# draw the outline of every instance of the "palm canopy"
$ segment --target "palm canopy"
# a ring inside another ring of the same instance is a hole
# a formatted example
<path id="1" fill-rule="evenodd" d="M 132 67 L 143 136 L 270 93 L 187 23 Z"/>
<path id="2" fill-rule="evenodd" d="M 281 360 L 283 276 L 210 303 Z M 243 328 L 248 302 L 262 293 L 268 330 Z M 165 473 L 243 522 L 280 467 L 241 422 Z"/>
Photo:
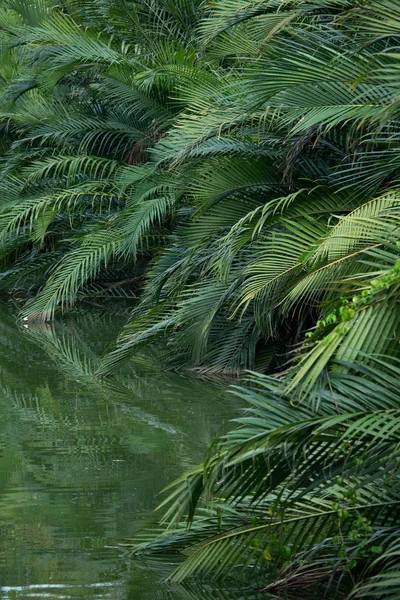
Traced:
<path id="1" fill-rule="evenodd" d="M 244 368 L 275 369 L 287 361 L 287 348 L 304 338 L 304 332 L 369 286 L 369 282 L 391 270 L 397 261 L 398 180 L 397 123 L 397 58 L 398 9 L 381 2 L 366 3 L 222 2 L 212 9 L 194 2 L 100 2 L 94 7 L 86 2 L 69 0 L 62 8 L 44 0 L 39 3 L 6 2 L 1 17 L 3 43 L 1 112 L 6 131 L 2 187 L 3 288 L 28 288 L 35 294 L 24 310 L 25 317 L 50 319 L 55 311 L 94 294 L 130 294 L 119 282 L 142 276 L 143 261 L 148 265 L 143 297 L 102 370 L 113 370 L 141 344 L 163 335 L 170 339 L 172 356 L 204 370 L 240 371 Z M 342 350 L 344 333 L 326 358 Z M 367 351 L 375 350 L 372 334 Z M 369 312 L 379 311 L 374 302 Z"/>

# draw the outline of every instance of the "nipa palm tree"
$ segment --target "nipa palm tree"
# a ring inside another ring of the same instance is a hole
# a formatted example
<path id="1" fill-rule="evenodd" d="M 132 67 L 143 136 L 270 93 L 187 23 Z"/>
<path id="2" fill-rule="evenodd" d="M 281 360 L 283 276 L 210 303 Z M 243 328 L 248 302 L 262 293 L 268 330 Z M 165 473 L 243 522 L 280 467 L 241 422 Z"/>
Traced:
<path id="1" fill-rule="evenodd" d="M 263 587 L 334 581 L 341 596 L 398 598 L 398 404 L 397 400 L 399 316 L 399 52 L 400 10 L 391 0 L 311 2 L 221 0 L 216 6 L 184 0 L 87 2 L 80 0 L 24 2 L 9 0 L 1 8 L 1 232 L 2 288 L 31 295 L 23 310 L 24 318 L 48 320 L 81 299 L 136 296 L 140 286 L 141 298 L 114 349 L 104 360 L 100 372 L 112 372 L 139 347 L 166 337 L 165 359 L 173 366 L 188 365 L 203 372 L 239 373 L 248 368 L 269 372 L 269 376 L 254 375 L 248 387 L 236 390 L 251 406 L 239 427 L 218 441 L 206 463 L 182 478 L 172 493 L 165 521 L 194 523 L 189 531 L 181 525 L 138 549 L 189 548 L 189 556 L 172 577 L 177 580 L 196 575 L 232 576 L 250 571 Z M 212 506 L 197 507 L 202 497 L 214 499 Z"/>

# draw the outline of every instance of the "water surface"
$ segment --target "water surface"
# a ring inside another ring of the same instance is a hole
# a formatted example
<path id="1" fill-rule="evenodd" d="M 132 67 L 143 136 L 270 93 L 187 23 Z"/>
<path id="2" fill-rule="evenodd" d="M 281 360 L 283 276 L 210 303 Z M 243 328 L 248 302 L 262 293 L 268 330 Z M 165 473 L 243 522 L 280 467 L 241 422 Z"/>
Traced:
<path id="1" fill-rule="evenodd" d="M 118 543 L 130 537 L 151 518 L 159 490 L 174 478 L 201 460 L 205 449 L 224 422 L 236 414 L 239 401 L 223 393 L 227 382 L 215 382 L 161 371 L 156 360 L 139 359 L 133 367 L 110 380 L 100 382 L 94 376 L 99 358 L 124 321 L 117 315 L 87 310 L 68 316 L 61 323 L 47 327 L 16 326 L 14 311 L 0 305 L 0 597 L 6 599 L 25 598 L 98 598 L 148 600 L 228 598 L 225 593 L 210 586 L 171 589 L 162 582 L 162 573 L 135 566 L 116 548 Z M 239 592 L 230 594 L 229 598 L 248 598 Z"/>

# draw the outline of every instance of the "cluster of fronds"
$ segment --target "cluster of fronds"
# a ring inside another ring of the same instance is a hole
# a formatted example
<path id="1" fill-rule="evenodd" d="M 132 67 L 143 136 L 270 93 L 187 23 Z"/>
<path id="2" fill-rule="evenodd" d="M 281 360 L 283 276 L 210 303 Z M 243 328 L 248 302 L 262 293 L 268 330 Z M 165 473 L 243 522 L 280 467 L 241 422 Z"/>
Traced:
<path id="1" fill-rule="evenodd" d="M 320 386 L 299 401 L 288 391 L 288 380 L 254 374 L 246 387 L 237 387 L 232 391 L 250 405 L 244 416 L 236 420 L 239 426 L 218 440 L 205 462 L 170 486 L 168 498 L 160 506 L 166 508 L 162 529 L 148 530 L 133 547 L 134 554 L 161 554 L 172 550 L 181 552 L 183 559 L 169 578 L 174 582 L 196 577 L 220 580 L 238 580 L 270 593 L 319 585 L 328 590 L 328 598 L 398 598 L 400 591 L 400 411 L 398 397 L 399 365 L 376 359 L 367 366 L 338 361 L 329 379 L 329 386 Z"/>

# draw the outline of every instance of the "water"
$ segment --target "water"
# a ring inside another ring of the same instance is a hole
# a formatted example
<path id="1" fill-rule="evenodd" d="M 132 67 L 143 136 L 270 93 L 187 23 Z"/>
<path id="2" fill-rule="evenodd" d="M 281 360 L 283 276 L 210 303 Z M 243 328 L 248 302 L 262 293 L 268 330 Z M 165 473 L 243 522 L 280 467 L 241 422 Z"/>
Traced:
<path id="1" fill-rule="evenodd" d="M 213 382 L 160 371 L 156 357 L 139 359 L 134 366 L 111 381 L 100 382 L 93 376 L 100 356 L 124 321 L 119 316 L 93 311 L 84 311 L 68 316 L 56 326 L 36 327 L 16 326 L 14 312 L 0 305 L 0 597 L 5 599 L 34 598 L 100 598 L 145 600 L 251 598 L 239 592 L 228 594 L 208 586 L 170 588 L 162 582 L 162 573 L 134 564 L 117 549 L 117 543 L 128 539 L 150 519 L 159 498 L 157 494 L 164 485 L 201 460 L 205 449 L 225 421 L 236 414 L 239 401 L 223 393 L 227 382 Z"/>

